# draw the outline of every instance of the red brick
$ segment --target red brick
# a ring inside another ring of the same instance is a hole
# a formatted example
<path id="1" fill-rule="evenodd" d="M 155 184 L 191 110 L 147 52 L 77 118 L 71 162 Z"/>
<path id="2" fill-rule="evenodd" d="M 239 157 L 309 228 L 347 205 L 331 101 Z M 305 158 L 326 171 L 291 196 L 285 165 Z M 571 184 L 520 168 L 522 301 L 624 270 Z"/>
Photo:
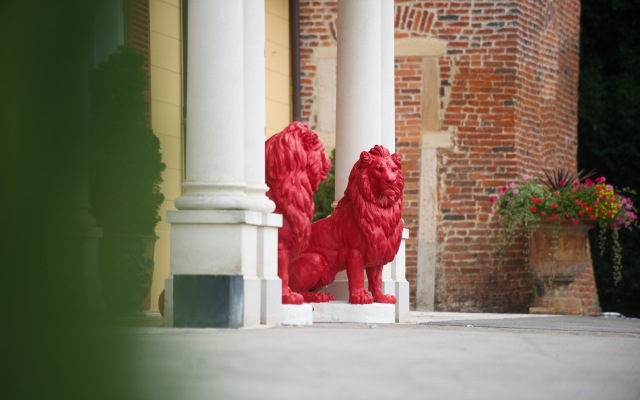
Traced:
<path id="1" fill-rule="evenodd" d="M 522 173 L 536 173 L 542 164 L 574 169 L 576 165 L 577 85 L 578 56 L 574 48 L 578 45 L 580 1 L 554 2 L 554 14 L 544 15 L 551 0 L 524 0 L 506 5 L 493 1 L 464 2 L 452 1 L 395 0 L 395 38 L 428 37 L 446 41 L 449 52 L 438 60 L 440 83 L 440 129 L 454 128 L 456 148 L 439 152 L 437 173 L 439 210 L 438 241 L 441 245 L 436 272 L 436 306 L 439 310 L 464 311 L 526 312 L 532 296 L 531 281 L 522 252 L 523 241 L 519 240 L 505 253 L 504 262 L 499 266 L 496 248 L 498 224 L 487 199 Z M 407 242 L 406 265 L 412 298 L 415 302 L 417 271 L 418 204 L 422 83 L 422 60 L 418 57 L 396 58 L 396 128 L 397 148 L 403 158 L 405 175 L 404 219 L 412 238 Z M 325 35 L 320 39 L 301 39 L 304 78 L 303 119 L 315 122 L 315 67 L 310 46 L 336 46 L 336 1 L 305 1 L 300 4 L 310 15 L 301 15 L 301 34 Z M 570 286 L 588 310 L 598 310 L 598 301 L 591 267 Z M 436 15 L 457 15 L 457 19 L 437 20 Z M 497 147 L 514 150 L 495 153 Z M 451 220 L 449 216 L 462 216 L 464 220 Z"/>

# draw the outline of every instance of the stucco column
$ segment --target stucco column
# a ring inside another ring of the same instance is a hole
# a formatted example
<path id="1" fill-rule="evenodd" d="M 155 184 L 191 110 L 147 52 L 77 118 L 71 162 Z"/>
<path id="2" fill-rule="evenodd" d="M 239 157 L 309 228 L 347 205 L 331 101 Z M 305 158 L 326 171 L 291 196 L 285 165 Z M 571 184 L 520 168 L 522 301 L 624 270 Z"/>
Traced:
<path id="1" fill-rule="evenodd" d="M 188 41 L 187 127 L 186 148 L 186 178 L 183 184 L 184 193 L 175 202 L 176 208 L 184 210 L 203 209 L 207 210 L 220 209 L 249 209 L 250 203 L 246 194 L 244 142 L 244 87 L 243 2 L 219 0 L 195 0 L 189 2 Z"/>
<path id="2" fill-rule="evenodd" d="M 395 87 L 394 64 L 395 60 L 394 53 L 394 41 L 395 37 L 394 28 L 394 0 L 381 0 L 381 144 L 388 148 L 392 153 L 395 152 Z"/>
<path id="3" fill-rule="evenodd" d="M 264 0 L 244 0 L 244 110 L 245 152 L 244 165 L 247 188 L 246 192 L 251 201 L 251 209 L 268 212 L 274 212 L 275 204 L 264 195 L 268 189 L 265 183 L 265 127 L 266 123 L 265 66 L 265 5 Z"/>
<path id="4" fill-rule="evenodd" d="M 276 207 L 265 197 L 264 165 L 264 6 L 261 1 L 189 0 L 189 18 L 186 157 L 186 178 L 183 184 L 184 194 L 174 202 L 178 211 L 169 211 L 166 218 L 171 224 L 171 274 L 165 285 L 165 325 L 202 327 L 225 326 L 230 327 L 258 325 L 262 323 L 278 325 L 281 319 L 280 292 L 272 290 L 267 293 L 262 288 L 266 275 L 270 275 L 275 287 L 280 287 L 277 277 L 277 229 L 281 224 L 281 216 L 269 213 Z"/>
<path id="5" fill-rule="evenodd" d="M 268 189 L 265 182 L 265 133 L 266 117 L 265 46 L 265 0 L 243 0 L 244 6 L 244 135 L 245 154 L 244 165 L 247 188 L 246 193 L 249 197 L 251 209 L 262 212 L 265 220 L 273 217 L 268 214 L 275 210 L 275 205 L 265 194 Z M 281 320 L 281 297 L 282 285 L 277 273 L 277 227 L 266 223 L 258 227 L 257 258 L 256 270 L 258 289 L 261 294 L 261 324 L 278 325 Z"/>
<path id="6" fill-rule="evenodd" d="M 395 76 L 394 72 L 395 54 L 395 34 L 394 13 L 395 9 L 393 0 L 381 0 L 381 6 L 381 143 L 393 153 L 395 149 Z M 409 235 L 409 230 L 404 228 L 401 245 L 395 259 L 383 269 L 383 285 L 385 293 L 390 293 L 396 295 L 396 322 L 402 322 L 409 311 L 409 283 L 406 279 L 405 254 L 406 246 L 405 242 Z"/>
<path id="7" fill-rule="evenodd" d="M 381 143 L 381 26 L 381 2 L 368 0 L 339 0 L 338 7 L 339 28 L 338 33 L 336 121 L 336 164 L 335 173 L 336 181 L 335 188 L 336 202 L 342 197 L 347 184 L 349 172 L 362 151 L 367 151 L 375 145 Z"/>

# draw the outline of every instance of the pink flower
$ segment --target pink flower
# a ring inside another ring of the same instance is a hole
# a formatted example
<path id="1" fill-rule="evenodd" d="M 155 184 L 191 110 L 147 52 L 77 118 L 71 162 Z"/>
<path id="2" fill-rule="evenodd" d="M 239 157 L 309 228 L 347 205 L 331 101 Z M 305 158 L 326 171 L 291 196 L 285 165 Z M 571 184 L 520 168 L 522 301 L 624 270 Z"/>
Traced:
<path id="1" fill-rule="evenodd" d="M 603 176 L 596 178 L 596 182 L 598 183 L 602 183 L 606 182 L 606 178 Z"/>

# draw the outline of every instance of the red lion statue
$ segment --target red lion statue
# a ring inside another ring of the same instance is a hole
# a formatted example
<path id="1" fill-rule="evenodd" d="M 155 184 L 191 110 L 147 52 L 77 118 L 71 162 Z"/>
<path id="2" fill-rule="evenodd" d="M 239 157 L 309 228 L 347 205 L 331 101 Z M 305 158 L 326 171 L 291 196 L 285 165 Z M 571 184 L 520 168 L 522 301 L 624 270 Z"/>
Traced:
<path id="1" fill-rule="evenodd" d="M 373 302 L 396 304 L 396 296 L 384 294 L 382 290 L 382 270 L 384 265 L 394 259 L 401 242 L 403 223 L 401 218 L 404 182 L 399 153 L 390 154 L 389 150 L 382 146 L 377 145 L 368 152 L 362 152 L 359 159 L 352 168 L 344 195 L 331 215 L 312 224 L 309 245 L 300 256 L 291 261 L 289 269 L 289 283 L 292 290 L 302 293 L 308 302 L 324 296 L 334 297 L 327 293 L 315 293 L 333 282 L 337 273 L 346 269 L 348 278 L 349 294 L 349 304 L 369 304 Z M 364 273 L 366 269 L 370 294 L 364 287 Z"/>
<path id="2" fill-rule="evenodd" d="M 266 194 L 276 205 L 275 213 L 283 214 L 283 225 L 278 231 L 278 274 L 282 281 L 282 304 L 301 304 L 305 301 L 302 295 L 291 291 L 289 285 L 288 268 L 289 260 L 299 255 L 307 246 L 311 232 L 311 225 L 314 209 L 313 195 L 320 183 L 326 179 L 332 163 L 325 154 L 325 148 L 316 133 L 300 122 L 293 122 L 281 132 L 269 138 L 266 142 L 266 182 L 269 188 Z"/>

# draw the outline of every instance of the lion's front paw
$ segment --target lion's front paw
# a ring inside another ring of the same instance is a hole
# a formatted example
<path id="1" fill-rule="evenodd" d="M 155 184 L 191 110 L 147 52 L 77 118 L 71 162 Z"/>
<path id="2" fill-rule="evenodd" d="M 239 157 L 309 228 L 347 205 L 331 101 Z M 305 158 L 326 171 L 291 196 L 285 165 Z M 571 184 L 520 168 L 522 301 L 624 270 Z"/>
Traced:
<path id="1" fill-rule="evenodd" d="M 282 298 L 282 304 L 288 304 L 297 305 L 302 304 L 304 303 L 304 299 L 302 295 L 291 291 L 287 291 L 285 294 L 283 291 Z"/>
<path id="2" fill-rule="evenodd" d="M 379 294 L 374 294 L 374 301 L 378 303 L 393 304 L 397 303 L 396 302 L 396 297 L 393 295 L 385 294 L 381 293 Z"/>
<path id="3" fill-rule="evenodd" d="M 350 293 L 349 299 L 349 303 L 352 304 L 369 304 L 373 303 L 373 296 L 366 291 L 365 289 L 363 289 Z"/>

